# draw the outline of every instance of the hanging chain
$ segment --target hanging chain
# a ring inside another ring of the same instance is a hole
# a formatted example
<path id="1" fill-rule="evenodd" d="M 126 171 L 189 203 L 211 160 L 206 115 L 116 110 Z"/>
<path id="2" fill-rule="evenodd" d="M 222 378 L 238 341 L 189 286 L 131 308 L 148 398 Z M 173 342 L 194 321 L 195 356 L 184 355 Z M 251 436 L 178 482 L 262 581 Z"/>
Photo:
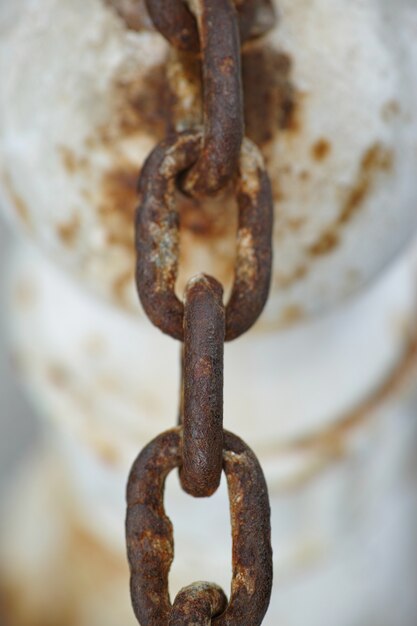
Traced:
<path id="1" fill-rule="evenodd" d="M 259 317 L 267 300 L 271 276 L 273 207 L 270 184 L 260 152 L 253 143 L 243 137 L 243 105 L 240 64 L 240 42 L 263 34 L 273 24 L 273 12 L 268 0 L 222 0 L 189 0 L 189 7 L 181 0 L 147 0 L 148 9 L 157 29 L 178 49 L 200 52 L 203 70 L 204 128 L 175 134 L 157 146 L 148 158 L 142 170 L 139 186 L 141 201 L 136 217 L 137 283 L 140 300 L 150 320 L 164 332 L 183 342 L 183 381 L 180 425 L 158 436 L 139 455 L 132 468 L 128 483 L 126 532 L 131 578 L 131 596 L 136 617 L 142 626 L 259 626 L 269 606 L 272 583 L 272 559 L 269 500 L 265 479 L 257 458 L 243 441 L 223 429 L 223 366 L 224 342 L 236 338 L 248 330 Z M 217 490 L 223 470 L 227 479 L 231 517 L 233 573 L 230 600 L 215 584 L 199 582 L 182 589 L 171 605 L 168 588 L 168 576 L 174 553 L 172 525 L 164 510 L 163 498 L 166 476 L 177 467 L 183 489 L 195 497 L 208 497 Z M 179 259 L 179 214 L 176 204 L 176 190 L 179 185 L 188 194 L 201 198 L 217 192 L 233 181 L 239 213 L 234 283 L 227 306 L 223 305 L 223 287 L 214 277 L 201 274 L 188 281 L 182 302 L 175 293 Z"/>

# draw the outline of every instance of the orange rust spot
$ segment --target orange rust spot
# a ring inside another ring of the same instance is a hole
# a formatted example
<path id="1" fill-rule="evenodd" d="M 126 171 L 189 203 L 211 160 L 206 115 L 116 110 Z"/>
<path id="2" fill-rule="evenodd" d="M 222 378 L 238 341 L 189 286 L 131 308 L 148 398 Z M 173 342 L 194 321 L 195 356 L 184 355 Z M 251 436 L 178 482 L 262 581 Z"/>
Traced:
<path id="1" fill-rule="evenodd" d="M 350 191 L 343 205 L 341 213 L 338 220 L 339 225 L 346 224 L 360 208 L 373 188 L 376 178 L 379 173 L 388 173 L 392 170 L 394 161 L 394 155 L 392 149 L 386 147 L 379 143 L 376 143 L 369 148 L 363 156 L 360 166 L 356 182 Z"/>
<path id="2" fill-rule="evenodd" d="M 297 232 L 298 231 L 302 229 L 302 228 L 306 223 L 307 219 L 304 217 L 294 217 L 288 219 L 287 224 L 290 229 Z"/>
<path id="3" fill-rule="evenodd" d="M 134 280 L 134 270 L 129 270 L 117 277 L 113 283 L 112 289 L 116 300 L 122 305 L 126 305 L 127 297 L 127 289 L 133 284 Z"/>
<path id="4" fill-rule="evenodd" d="M 383 106 L 381 110 L 381 116 L 384 121 L 388 123 L 401 114 L 401 106 L 399 102 L 395 100 L 388 100 Z"/>
<path id="5" fill-rule="evenodd" d="M 112 112 L 107 124 L 96 129 L 95 134 L 86 140 L 86 145 L 100 144 L 112 149 L 117 141 L 138 133 L 147 134 L 153 137 L 156 142 L 165 137 L 169 116 L 171 92 L 166 73 L 166 63 L 154 67 L 146 74 L 136 79 L 116 79 L 112 87 Z"/>
<path id="6" fill-rule="evenodd" d="M 326 139 L 322 138 L 317 140 L 312 147 L 311 152 L 313 158 L 317 161 L 322 161 L 326 159 L 329 155 L 331 151 L 331 144 Z"/>
<path id="7" fill-rule="evenodd" d="M 128 163 L 123 166 L 107 171 L 103 176 L 101 183 L 101 201 L 98 206 L 99 215 L 104 227 L 107 237 L 107 243 L 127 249 L 133 254 L 134 238 L 134 231 L 133 227 L 135 211 L 138 203 L 137 183 L 138 179 L 138 168 L 130 163 Z"/>
<path id="8" fill-rule="evenodd" d="M 63 165 L 68 174 L 73 174 L 80 170 L 85 169 L 88 164 L 86 157 L 82 157 L 78 155 L 72 150 L 65 146 L 59 146 L 58 149 Z"/>
<path id="9" fill-rule="evenodd" d="M 7 626 L 55 626 L 58 624 L 61 626 L 73 626 L 77 620 L 76 611 L 69 601 L 68 606 L 64 605 L 60 602 L 45 606 L 45 601 L 38 602 L 32 596 L 28 597 L 27 589 L 25 589 L 25 582 L 20 586 L 15 582 L 8 582 L 7 577 L 8 573 L 7 570 L 0 580 L 0 605 L 2 624 L 7 624 Z"/>
<path id="10" fill-rule="evenodd" d="M 81 225 L 79 215 L 75 214 L 68 223 L 60 224 L 57 227 L 57 232 L 59 237 L 64 244 L 69 247 L 73 246 L 78 236 L 80 229 Z"/>
<path id="11" fill-rule="evenodd" d="M 207 199 L 201 202 L 179 195 L 178 204 L 180 219 L 180 254 L 178 286 L 178 293 L 182 292 L 186 282 L 190 276 L 190 272 L 202 271 L 214 275 L 227 289 L 233 280 L 236 245 L 237 219 L 237 211 L 235 199 L 228 193 L 217 198 Z"/>
<path id="12" fill-rule="evenodd" d="M 302 320 L 306 316 L 303 310 L 300 306 L 293 304 L 295 305 L 288 305 L 282 312 L 280 316 L 280 325 L 286 326 L 290 326 L 295 324 Z"/>
<path id="13" fill-rule="evenodd" d="M 94 451 L 99 458 L 102 463 L 110 467 L 117 467 L 121 460 L 121 457 L 116 447 L 109 442 L 95 438 L 89 442 Z"/>
<path id="14" fill-rule="evenodd" d="M 298 94 L 292 80 L 292 60 L 287 54 L 277 51 L 263 42 L 259 42 L 243 52 L 242 59 L 242 69 L 243 87 L 245 95 L 245 115 L 246 133 L 258 146 L 262 147 L 272 141 L 278 132 L 287 131 L 297 132 L 301 126 L 298 114 Z"/>
<path id="15" fill-rule="evenodd" d="M 313 256 L 320 256 L 325 255 L 333 251 L 338 245 L 340 241 L 340 238 L 337 232 L 331 231 L 329 230 L 321 235 L 321 236 L 309 249 L 309 253 Z"/>
<path id="16" fill-rule="evenodd" d="M 287 288 L 291 286 L 295 283 L 303 279 L 308 273 L 308 266 L 303 264 L 295 268 L 293 272 L 289 274 L 285 275 L 281 275 L 279 274 L 275 277 L 274 281 L 275 285 L 281 288 Z"/>
<path id="17" fill-rule="evenodd" d="M 15 209 L 20 221 L 30 230 L 32 226 L 30 218 L 30 212 L 26 204 L 22 198 L 17 192 L 14 187 L 14 185 L 8 173 L 4 172 L 2 174 L 2 180 L 8 195 Z"/>

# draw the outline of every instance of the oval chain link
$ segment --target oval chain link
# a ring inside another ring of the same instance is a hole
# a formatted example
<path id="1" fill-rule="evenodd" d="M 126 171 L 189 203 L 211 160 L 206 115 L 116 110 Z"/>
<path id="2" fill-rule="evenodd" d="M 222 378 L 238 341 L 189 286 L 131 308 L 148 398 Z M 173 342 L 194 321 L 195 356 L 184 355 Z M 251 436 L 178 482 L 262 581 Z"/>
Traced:
<path id="1" fill-rule="evenodd" d="M 146 313 L 153 323 L 165 333 L 181 341 L 184 339 L 184 306 L 175 293 L 175 286 L 178 270 L 179 242 L 179 216 L 175 200 L 176 182 L 179 174 L 188 168 L 199 153 L 202 143 L 202 137 L 200 133 L 185 132 L 159 144 L 151 154 L 143 168 L 140 183 L 141 203 L 136 217 L 137 285 L 140 300 Z M 245 139 L 241 153 L 236 190 L 236 195 L 239 212 L 234 283 L 229 301 L 226 307 L 226 341 L 235 339 L 248 330 L 257 320 L 263 309 L 269 293 L 272 259 L 272 198 L 269 179 L 265 170 L 262 157 L 253 143 Z"/>
<path id="2" fill-rule="evenodd" d="M 182 434 L 180 428 L 175 428 L 158 436 L 140 453 L 132 468 L 127 487 L 127 545 L 131 576 L 131 592 L 134 611 L 141 626 L 169 626 L 172 612 L 168 588 L 168 577 L 174 554 L 172 525 L 165 512 L 163 500 L 166 477 L 174 469 L 182 466 Z M 260 626 L 268 607 L 272 583 L 272 562 L 270 510 L 266 482 L 257 458 L 246 444 L 233 434 L 224 431 L 223 466 L 228 485 L 232 531 L 232 550 L 233 574 L 230 599 L 226 608 L 220 615 L 211 619 L 211 624 L 218 626 Z M 184 615 L 183 626 L 193 623 Z M 200 624 L 206 624 L 211 615 L 207 614 Z M 194 604 L 191 597 L 188 605 L 191 611 Z M 178 601 L 176 611 L 180 603 L 184 607 L 183 601 Z M 201 601 L 197 593 L 196 601 Z"/>

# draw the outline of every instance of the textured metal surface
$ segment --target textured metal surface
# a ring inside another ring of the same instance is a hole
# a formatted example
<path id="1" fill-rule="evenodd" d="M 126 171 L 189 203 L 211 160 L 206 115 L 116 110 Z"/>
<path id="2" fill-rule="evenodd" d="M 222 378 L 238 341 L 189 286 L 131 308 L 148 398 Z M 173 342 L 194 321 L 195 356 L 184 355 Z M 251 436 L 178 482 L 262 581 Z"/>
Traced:
<path id="1" fill-rule="evenodd" d="M 164 433 L 152 441 L 139 455 L 133 466 L 128 483 L 127 494 L 128 507 L 126 525 L 128 554 L 131 573 L 131 592 L 135 615 L 142 626 L 168 626 L 171 613 L 171 604 L 168 591 L 168 576 L 174 554 L 172 525 L 164 510 L 163 500 L 165 480 L 170 471 L 181 465 L 181 429 L 177 428 Z M 219 626 L 235 626 L 245 624 L 256 626 L 261 624 L 269 603 L 272 586 L 272 553 L 270 531 L 270 510 L 266 484 L 260 465 L 252 451 L 235 435 L 225 432 L 223 466 L 228 484 L 233 543 L 232 557 L 233 571 L 230 601 L 224 613 L 211 622 Z"/>
<path id="2" fill-rule="evenodd" d="M 180 340 L 184 337 L 183 326 L 184 306 L 174 292 L 178 269 L 179 237 L 178 231 L 180 218 L 177 210 L 175 198 L 176 182 L 178 175 L 189 167 L 198 156 L 202 140 L 201 134 L 187 132 L 159 144 L 149 157 L 142 171 L 140 183 L 141 201 L 136 220 L 136 241 L 137 261 L 136 278 L 139 295 L 145 311 L 152 322 L 164 332 Z M 239 166 L 239 175 L 236 187 L 236 194 L 239 210 L 239 221 L 237 237 L 237 253 L 235 267 L 235 278 L 231 297 L 226 308 L 226 340 L 234 339 L 250 328 L 261 314 L 269 293 L 272 257 L 272 202 L 270 184 L 260 153 L 250 141 L 244 140 Z"/>
<path id="3" fill-rule="evenodd" d="M 216 193 L 230 181 L 236 172 L 244 131 L 244 123 L 240 42 L 236 14 L 231 0 L 195 0 L 192 5 L 196 16 L 199 31 L 201 46 L 204 106 L 204 142 L 197 162 L 187 173 L 183 186 L 190 195 L 201 197 Z"/>
<path id="4" fill-rule="evenodd" d="M 179 49 L 197 52 L 200 47 L 198 30 L 194 17 L 183 0 L 146 0 L 147 8 L 155 26 L 168 40 L 174 46 Z M 237 0 L 236 6 L 239 22 L 241 41 L 260 36 L 275 26 L 275 12 L 273 6 L 269 0 L 260 0 L 256 1 L 250 0 Z"/>
<path id="5" fill-rule="evenodd" d="M 181 590 L 176 596 L 171 615 L 169 626 L 182 626 L 185 624 L 197 626 L 210 626 L 212 622 L 212 618 L 221 614 L 227 608 L 227 599 L 221 588 L 213 584 L 201 582 L 195 583 Z"/>
<path id="6" fill-rule="evenodd" d="M 225 314 L 222 300 L 223 290 L 220 284 L 212 277 L 201 275 L 189 281 L 185 295 L 184 336 L 184 373 L 183 462 L 180 476 L 183 488 L 190 494 L 196 497 L 210 496 L 219 486 L 222 469 L 223 437 L 223 349 L 225 333 Z"/>

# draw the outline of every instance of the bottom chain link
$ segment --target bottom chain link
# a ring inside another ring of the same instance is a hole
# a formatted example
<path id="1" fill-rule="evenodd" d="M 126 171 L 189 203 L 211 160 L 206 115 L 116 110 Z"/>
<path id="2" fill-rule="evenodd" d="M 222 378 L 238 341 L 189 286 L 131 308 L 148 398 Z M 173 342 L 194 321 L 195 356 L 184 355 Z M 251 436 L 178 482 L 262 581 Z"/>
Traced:
<path id="1" fill-rule="evenodd" d="M 228 485 L 233 544 L 232 551 L 233 573 L 229 603 L 225 606 L 218 588 L 207 583 L 199 583 L 181 591 L 173 607 L 170 601 L 168 586 L 169 571 L 173 560 L 174 550 L 172 525 L 165 512 L 163 500 L 166 477 L 173 469 L 182 467 L 182 427 L 165 432 L 152 441 L 139 455 L 132 468 L 127 489 L 127 502 L 128 506 L 126 524 L 128 558 L 131 572 L 131 592 L 134 611 L 141 626 L 179 626 L 184 624 L 227 626 L 260 626 L 269 604 L 272 586 L 272 555 L 269 499 L 265 479 L 257 458 L 248 446 L 234 434 L 224 431 L 223 466 Z"/>
<path id="2" fill-rule="evenodd" d="M 181 590 L 176 597 L 169 622 L 169 626 L 184 626 L 185 624 L 195 626 L 210 626 L 213 618 L 223 613 L 227 606 L 227 599 L 222 589 L 216 585 L 203 582 L 197 582 Z"/>

